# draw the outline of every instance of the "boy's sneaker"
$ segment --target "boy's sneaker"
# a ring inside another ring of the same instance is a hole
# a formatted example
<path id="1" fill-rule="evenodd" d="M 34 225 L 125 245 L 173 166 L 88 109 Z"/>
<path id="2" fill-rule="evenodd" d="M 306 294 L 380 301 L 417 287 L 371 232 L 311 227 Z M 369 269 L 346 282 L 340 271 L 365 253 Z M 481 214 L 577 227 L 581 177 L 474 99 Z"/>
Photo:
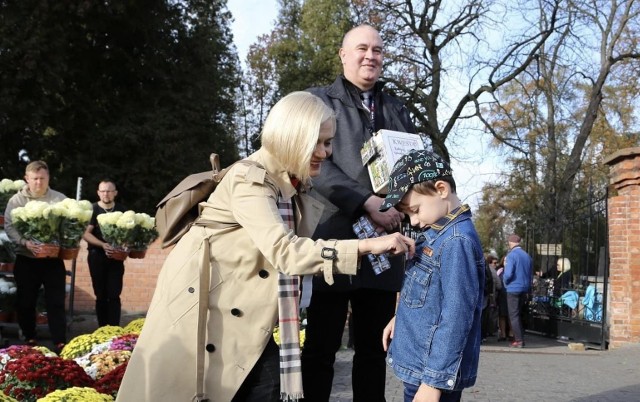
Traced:
<path id="1" fill-rule="evenodd" d="M 520 341 L 521 342 L 516 341 L 512 341 L 509 346 L 512 348 L 524 348 L 524 342 Z"/>

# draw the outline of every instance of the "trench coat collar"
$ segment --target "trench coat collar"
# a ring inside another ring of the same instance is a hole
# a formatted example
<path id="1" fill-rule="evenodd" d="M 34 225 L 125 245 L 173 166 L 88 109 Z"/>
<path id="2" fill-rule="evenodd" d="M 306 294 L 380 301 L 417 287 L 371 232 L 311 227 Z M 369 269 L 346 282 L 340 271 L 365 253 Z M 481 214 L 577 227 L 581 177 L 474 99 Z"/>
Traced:
<path id="1" fill-rule="evenodd" d="M 261 164 L 268 173 L 271 180 L 273 180 L 280 190 L 281 194 L 284 199 L 290 199 L 298 193 L 297 189 L 292 185 L 289 174 L 277 158 L 276 158 L 264 148 L 260 148 L 260 149 L 248 157 L 247 159 L 255 161 Z"/>

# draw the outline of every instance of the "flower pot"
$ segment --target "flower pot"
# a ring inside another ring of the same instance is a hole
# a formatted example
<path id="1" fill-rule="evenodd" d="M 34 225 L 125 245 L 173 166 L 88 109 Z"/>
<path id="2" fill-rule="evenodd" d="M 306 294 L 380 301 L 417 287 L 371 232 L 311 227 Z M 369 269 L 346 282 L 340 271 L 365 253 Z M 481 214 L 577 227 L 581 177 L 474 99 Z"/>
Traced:
<path id="1" fill-rule="evenodd" d="M 0 272 L 13 272 L 15 265 L 15 263 L 13 262 L 0 262 Z"/>
<path id="2" fill-rule="evenodd" d="M 122 249 L 116 249 L 106 254 L 108 258 L 115 259 L 113 260 L 123 261 L 127 258 L 128 254 L 128 250 Z"/>
<path id="3" fill-rule="evenodd" d="M 59 258 L 66 260 L 72 260 L 77 258 L 79 252 L 79 248 L 75 247 L 77 248 L 60 248 L 59 252 L 58 257 Z"/>
<path id="4" fill-rule="evenodd" d="M 33 255 L 37 258 L 57 258 L 59 253 L 60 248 L 59 245 L 53 244 L 48 244 L 44 243 L 46 244 L 40 244 L 39 246 L 39 250 Z"/>
<path id="5" fill-rule="evenodd" d="M 145 257 L 147 250 L 148 249 L 143 249 L 139 250 L 130 250 L 128 256 L 131 258 L 136 259 L 140 259 L 145 258 Z"/>

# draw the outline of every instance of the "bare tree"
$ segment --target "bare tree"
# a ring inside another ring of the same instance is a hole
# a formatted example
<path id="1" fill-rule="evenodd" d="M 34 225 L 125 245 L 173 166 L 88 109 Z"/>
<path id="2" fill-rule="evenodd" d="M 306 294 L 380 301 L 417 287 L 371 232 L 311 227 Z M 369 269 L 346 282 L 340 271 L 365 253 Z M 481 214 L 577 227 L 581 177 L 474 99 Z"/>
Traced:
<path id="1" fill-rule="evenodd" d="M 518 208 L 520 216 L 535 221 L 552 240 L 560 240 L 562 224 L 575 205 L 588 197 L 587 189 L 606 185 L 606 177 L 599 162 L 607 151 L 611 152 L 617 146 L 637 145 L 637 137 L 623 132 L 634 127 L 632 114 L 618 112 L 629 109 L 640 93 L 636 83 L 629 85 L 617 79 L 614 89 L 606 83 L 615 81 L 611 75 L 630 76 L 638 66 L 638 14 L 640 10 L 637 1 L 595 0 L 586 2 L 565 2 L 559 11 L 563 24 L 540 49 L 535 61 L 506 88 L 494 93 L 494 101 L 490 106 L 478 107 L 483 123 L 499 144 L 510 149 L 512 167 L 507 194 L 513 201 L 525 196 L 530 201 L 528 209 Z M 617 97 L 611 102 L 604 102 L 604 95 L 608 92 Z M 539 12 L 542 27 L 546 23 L 544 9 Z M 517 176 L 527 178 L 518 183 Z"/>
<path id="2" fill-rule="evenodd" d="M 386 61 L 384 79 L 388 81 L 391 89 L 406 100 L 419 130 L 430 137 L 435 151 L 449 161 L 450 157 L 446 143 L 454 129 L 464 121 L 477 117 L 478 110 L 475 106 L 483 94 L 490 94 L 508 83 L 524 71 L 533 62 L 544 43 L 557 29 L 559 0 L 552 0 L 540 2 L 546 11 L 547 19 L 543 29 L 539 29 L 538 21 L 528 21 L 527 16 L 531 14 L 526 2 L 475 0 L 461 2 L 394 0 L 375 0 L 374 13 L 387 16 L 381 26 L 381 32 L 385 41 L 385 53 Z"/>

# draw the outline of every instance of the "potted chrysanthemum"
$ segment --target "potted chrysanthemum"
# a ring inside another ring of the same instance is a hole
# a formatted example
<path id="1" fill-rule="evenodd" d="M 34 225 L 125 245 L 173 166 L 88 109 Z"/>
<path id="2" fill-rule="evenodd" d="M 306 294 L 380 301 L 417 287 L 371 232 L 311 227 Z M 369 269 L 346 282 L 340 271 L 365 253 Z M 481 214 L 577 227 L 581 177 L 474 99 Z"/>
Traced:
<path id="1" fill-rule="evenodd" d="M 127 240 L 127 244 L 130 250 L 129 255 L 130 258 L 144 258 L 147 249 L 152 242 L 158 238 L 158 233 L 155 226 L 155 218 L 152 217 L 145 213 L 135 213 L 134 217 L 135 225 L 129 233 L 129 237 Z"/>
<path id="2" fill-rule="evenodd" d="M 59 226 L 63 212 L 58 204 L 51 204 L 41 201 L 32 200 L 26 203 L 25 206 L 16 208 L 11 211 L 11 216 L 14 226 L 22 236 L 35 242 L 41 244 L 40 249 L 35 255 L 38 258 L 57 257 L 60 249 L 59 242 Z"/>
<path id="3" fill-rule="evenodd" d="M 116 211 L 98 215 L 97 219 L 104 239 L 114 247 L 118 249 L 127 250 L 128 255 L 133 258 L 143 258 L 146 250 L 150 243 L 154 241 L 158 236 L 158 232 L 155 228 L 155 219 L 144 213 L 137 213 L 131 210 L 123 212 Z"/>
<path id="4" fill-rule="evenodd" d="M 79 249 L 79 242 L 91 219 L 93 211 L 91 202 L 84 200 L 78 201 L 74 199 L 68 198 L 57 203 L 61 215 L 60 226 L 60 247 L 59 257 L 63 259 L 73 259 L 77 257 Z"/>
<path id="5" fill-rule="evenodd" d="M 4 226 L 4 212 L 7 204 L 10 198 L 27 184 L 24 180 L 12 180 L 4 178 L 0 181 L 0 226 Z"/>
<path id="6" fill-rule="evenodd" d="M 109 254 L 110 258 L 122 260 L 126 259 L 128 255 L 127 242 L 130 235 L 129 233 L 135 225 L 135 211 L 129 211 L 123 212 L 117 211 L 97 215 L 97 220 L 103 237 L 116 251 Z"/>

